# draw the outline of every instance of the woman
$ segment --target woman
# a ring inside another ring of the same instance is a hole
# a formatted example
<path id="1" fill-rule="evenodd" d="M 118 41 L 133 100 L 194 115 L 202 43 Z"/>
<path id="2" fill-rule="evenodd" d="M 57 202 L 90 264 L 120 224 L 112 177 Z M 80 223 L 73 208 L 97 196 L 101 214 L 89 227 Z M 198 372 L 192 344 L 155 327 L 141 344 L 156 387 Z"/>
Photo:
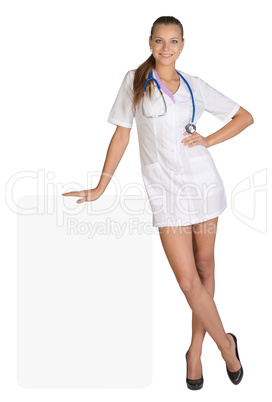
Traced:
<path id="1" fill-rule="evenodd" d="M 187 373 L 186 380 L 188 388 L 193 390 L 202 389 L 203 379 L 201 359 L 202 345 L 207 331 L 217 345 L 225 362 L 229 378 L 235 385 L 239 384 L 243 376 L 243 369 L 238 355 L 237 338 L 233 334 L 225 332 L 213 298 L 215 289 L 214 274 L 214 248 L 218 217 L 226 209 L 226 196 L 223 183 L 208 148 L 233 137 L 253 123 L 252 115 L 239 105 L 209 85 L 199 77 L 195 77 L 175 69 L 175 63 L 184 47 L 183 28 L 179 20 L 173 17 L 160 17 L 153 24 L 149 41 L 151 56 L 135 70 L 127 71 L 107 121 L 117 126 L 110 144 L 100 181 L 96 188 L 88 190 L 68 192 L 61 195 L 83 197 L 76 202 L 95 201 L 105 190 L 128 144 L 133 118 L 136 119 L 140 150 L 142 175 L 153 213 L 153 226 L 158 227 L 162 245 L 175 276 L 192 310 L 192 335 L 191 344 L 186 354 Z M 194 123 L 200 118 L 205 109 L 225 123 L 224 127 L 205 138 L 193 129 L 185 132 L 185 125 Z M 195 117 L 191 116 L 195 105 Z"/>

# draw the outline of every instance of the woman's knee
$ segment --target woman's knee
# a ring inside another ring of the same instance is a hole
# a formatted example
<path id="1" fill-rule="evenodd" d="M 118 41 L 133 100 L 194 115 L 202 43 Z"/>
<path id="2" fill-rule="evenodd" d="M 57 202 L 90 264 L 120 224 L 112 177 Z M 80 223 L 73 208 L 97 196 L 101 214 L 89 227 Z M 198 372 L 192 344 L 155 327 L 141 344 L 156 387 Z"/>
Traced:
<path id="1" fill-rule="evenodd" d="M 184 294 L 187 296 L 193 295 L 195 293 L 197 294 L 199 290 L 199 286 L 201 286 L 201 282 L 199 277 L 197 274 L 193 276 L 185 276 L 178 280 L 179 285 Z"/>
<path id="2" fill-rule="evenodd" d="M 196 257 L 195 260 L 196 267 L 200 278 L 202 279 L 200 280 L 206 280 L 213 276 L 214 274 L 214 260 L 213 256 L 209 256 L 203 257 Z"/>

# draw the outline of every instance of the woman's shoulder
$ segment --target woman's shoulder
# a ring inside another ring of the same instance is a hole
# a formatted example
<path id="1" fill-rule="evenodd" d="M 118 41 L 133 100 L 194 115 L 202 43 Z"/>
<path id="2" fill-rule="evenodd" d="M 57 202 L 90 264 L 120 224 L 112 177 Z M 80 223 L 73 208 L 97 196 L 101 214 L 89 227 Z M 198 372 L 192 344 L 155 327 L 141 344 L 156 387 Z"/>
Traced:
<path id="1" fill-rule="evenodd" d="M 192 90 L 199 92 L 202 94 L 204 94 L 206 86 L 206 82 L 200 77 L 195 75 L 189 74 L 180 70 L 177 70 L 184 78 L 188 83 L 190 86 Z"/>
<path id="2" fill-rule="evenodd" d="M 136 69 L 130 69 L 132 70 L 128 70 L 125 72 L 125 76 L 129 76 L 130 77 L 134 76 L 134 75 L 136 71 Z"/>
<path id="3" fill-rule="evenodd" d="M 133 79 L 136 71 L 136 69 L 130 69 L 132 70 L 128 70 L 127 73 L 128 77 L 131 79 Z"/>
<path id="4" fill-rule="evenodd" d="M 186 72 L 179 70 L 177 70 L 186 80 L 192 82 L 190 83 L 200 84 L 203 80 L 198 76 L 186 73 Z"/>
<path id="5" fill-rule="evenodd" d="M 133 82 L 136 69 L 130 69 L 132 70 L 128 70 L 124 73 L 123 78 L 123 82 L 124 80 L 127 84 L 131 84 Z"/>

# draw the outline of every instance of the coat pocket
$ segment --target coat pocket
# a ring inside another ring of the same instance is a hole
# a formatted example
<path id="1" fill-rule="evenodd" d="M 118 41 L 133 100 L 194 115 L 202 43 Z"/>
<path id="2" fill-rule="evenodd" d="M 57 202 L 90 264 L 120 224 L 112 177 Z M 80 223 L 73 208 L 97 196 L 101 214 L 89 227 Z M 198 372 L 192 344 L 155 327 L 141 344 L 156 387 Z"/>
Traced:
<path id="1" fill-rule="evenodd" d="M 161 176 L 160 166 L 158 162 L 148 165 L 142 167 L 142 175 L 145 187 L 149 200 L 152 212 L 157 214 L 157 215 L 165 213 L 166 197 L 166 190 L 165 186 L 162 181 Z"/>
<path id="2" fill-rule="evenodd" d="M 218 190 L 218 191 L 222 189 L 223 183 L 215 164 L 212 156 L 210 152 L 206 152 L 199 156 L 194 156 L 190 157 L 190 162 L 191 170 L 196 182 L 199 186 L 209 186 L 213 187 Z"/>

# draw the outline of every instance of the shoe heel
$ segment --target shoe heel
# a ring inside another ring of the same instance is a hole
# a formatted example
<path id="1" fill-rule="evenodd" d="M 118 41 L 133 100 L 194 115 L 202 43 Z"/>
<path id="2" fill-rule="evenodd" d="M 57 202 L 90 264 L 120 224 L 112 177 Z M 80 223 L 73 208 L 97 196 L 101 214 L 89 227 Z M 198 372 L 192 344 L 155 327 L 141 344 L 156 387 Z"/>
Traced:
<path id="1" fill-rule="evenodd" d="M 203 374 L 200 379 L 194 380 L 188 378 L 188 365 L 187 358 L 189 350 L 189 348 L 185 355 L 186 363 L 186 381 L 187 387 L 191 390 L 199 390 L 203 387 L 204 381 Z"/>

